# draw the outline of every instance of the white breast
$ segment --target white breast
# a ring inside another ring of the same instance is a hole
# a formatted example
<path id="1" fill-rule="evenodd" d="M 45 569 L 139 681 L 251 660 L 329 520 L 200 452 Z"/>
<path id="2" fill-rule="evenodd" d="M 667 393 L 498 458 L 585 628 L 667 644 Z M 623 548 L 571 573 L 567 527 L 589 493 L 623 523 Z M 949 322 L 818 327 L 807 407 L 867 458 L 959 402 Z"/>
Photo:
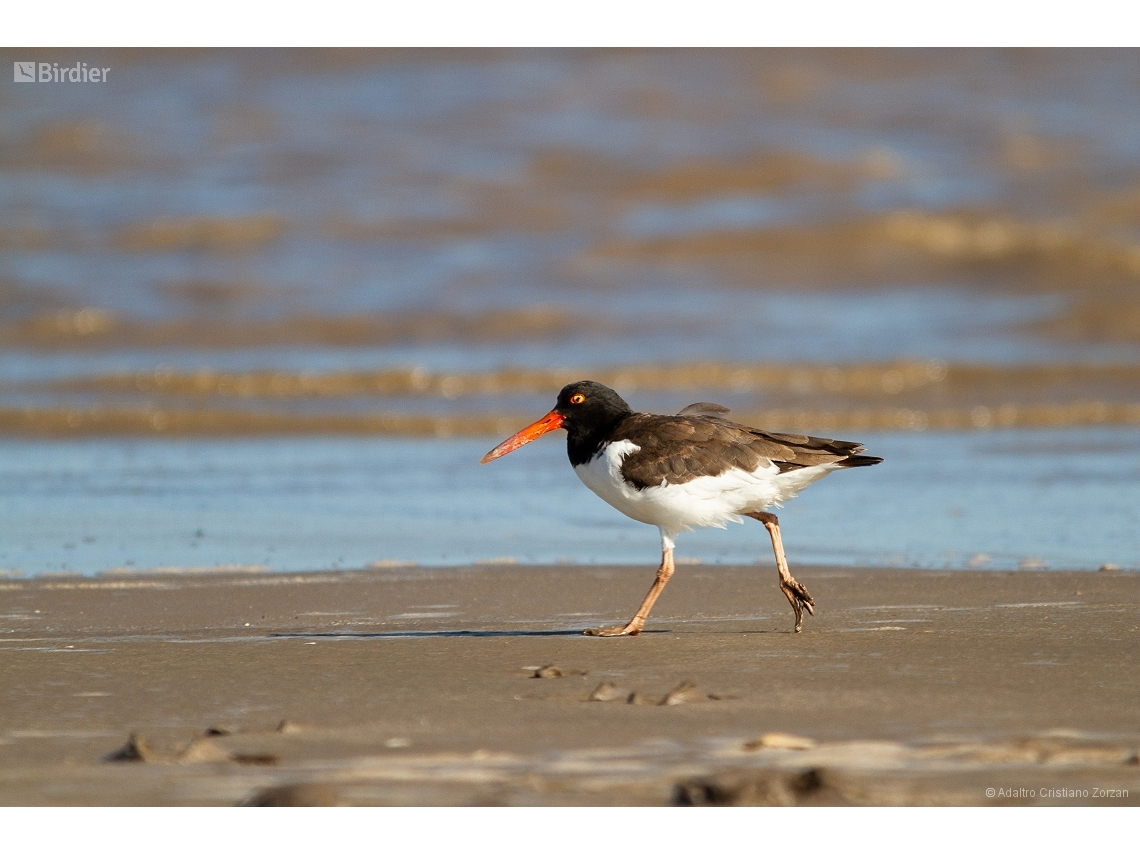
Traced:
<path id="1" fill-rule="evenodd" d="M 652 517 L 652 506 L 645 501 L 644 491 L 638 491 L 626 482 L 621 472 L 621 465 L 626 456 L 641 449 L 639 446 L 628 440 L 622 440 L 607 444 L 594 458 L 584 464 L 575 466 L 574 470 L 585 485 L 605 501 L 631 518 L 654 525 L 660 524 Z"/>
<path id="2" fill-rule="evenodd" d="M 677 533 L 696 527 L 724 527 L 727 521 L 742 522 L 740 514 L 777 506 L 796 495 L 805 487 L 837 468 L 836 464 L 827 464 L 789 471 L 781 474 L 775 465 L 766 460 L 753 472 L 731 469 L 717 476 L 704 476 L 679 484 L 665 482 L 661 485 L 637 490 L 624 479 L 620 468 L 626 456 L 641 448 L 627 439 L 608 444 L 591 460 L 574 468 L 582 482 L 605 501 L 633 519 L 659 527 L 668 548 Z"/>

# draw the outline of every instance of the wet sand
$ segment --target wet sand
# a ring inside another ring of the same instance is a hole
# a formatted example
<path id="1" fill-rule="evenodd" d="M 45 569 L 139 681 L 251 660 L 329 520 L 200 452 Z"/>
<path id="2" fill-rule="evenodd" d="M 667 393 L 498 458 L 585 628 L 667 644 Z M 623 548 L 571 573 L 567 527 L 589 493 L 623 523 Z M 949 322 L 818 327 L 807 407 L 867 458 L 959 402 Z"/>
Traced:
<path id="1" fill-rule="evenodd" d="M 771 567 L 681 565 L 640 638 L 584 638 L 581 629 L 627 618 L 651 580 L 652 568 L 490 565 L 443 569 L 404 567 L 307 574 L 160 574 L 0 581 L 3 721 L 0 733 L 0 803 L 9 805 L 414 804 L 434 805 L 887 804 L 1140 804 L 1137 648 L 1140 637 L 1140 578 L 1134 573 L 928 571 L 810 567 L 794 569 L 819 604 L 798 636 Z"/>
<path id="2" fill-rule="evenodd" d="M 668 365 L 637 364 L 607 368 L 532 369 L 512 368 L 475 372 L 433 372 L 418 368 L 328 373 L 273 371 L 227 372 L 205 369 L 187 373 L 164 369 L 0 385 L 0 393 L 24 395 L 23 407 L 0 407 L 0 435 L 39 437 L 125 436 L 268 436 L 277 435 L 496 436 L 534 418 L 520 408 L 524 403 L 538 410 L 559 387 L 587 376 L 628 394 L 729 396 L 738 421 L 795 431 L 1036 429 L 1140 424 L 1140 368 L 1133 364 L 1100 365 L 1073 363 L 1001 366 L 937 361 L 900 360 L 886 363 L 828 364 L 691 362 Z"/>

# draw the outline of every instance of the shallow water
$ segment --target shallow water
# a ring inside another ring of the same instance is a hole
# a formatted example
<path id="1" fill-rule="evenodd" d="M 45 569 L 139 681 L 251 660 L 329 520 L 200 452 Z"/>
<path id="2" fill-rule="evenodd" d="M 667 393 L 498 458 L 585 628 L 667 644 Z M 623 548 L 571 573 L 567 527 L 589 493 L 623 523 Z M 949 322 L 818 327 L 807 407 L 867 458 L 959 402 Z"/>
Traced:
<path id="1" fill-rule="evenodd" d="M 660 546 L 655 529 L 623 517 L 580 484 L 566 461 L 563 442 L 544 439 L 486 467 L 477 461 L 491 443 L 479 440 L 319 439 L 218 440 L 105 440 L 78 442 L 2 441 L 4 467 L 0 484 L 0 566 L 27 574 L 258 564 L 273 570 L 347 569 L 384 561 L 444 565 L 489 561 L 655 564 Z M 1140 552 L 1140 440 L 1134 431 L 1102 430 L 864 435 L 868 450 L 887 459 L 878 467 L 835 473 L 794 500 L 779 514 L 791 563 L 941 567 L 1095 569 L 1107 562 L 1136 569 Z M 770 548 L 761 526 L 749 523 L 681 535 L 677 558 L 708 563 L 770 563 Z"/>
<path id="2" fill-rule="evenodd" d="M 1134 51 L 991 51 L 308 52 L 262 51 L 55 52 L 60 63 L 97 54 L 114 75 L 106 86 L 12 86 L 0 108 L 0 313 L 0 381 L 156 367 L 339 369 L 418 365 L 431 369 L 488 368 L 505 364 L 594 366 L 642 361 L 731 360 L 847 361 L 904 358 L 999 361 L 1135 359 L 1137 340 L 1067 341 L 1027 334 L 1019 325 L 1052 318 L 1072 304 L 1065 294 L 1106 287 L 1135 266 L 1132 184 L 1140 168 L 1140 122 L 1132 109 L 1139 84 Z M 554 307 L 568 316 L 556 329 L 472 336 L 458 343 L 450 332 L 340 348 L 284 340 L 252 347 L 239 324 L 406 313 L 503 313 L 517 308 Z M 151 325 L 181 318 L 190 332 L 150 335 L 140 348 L 116 324 Z M 238 324 L 228 345 L 193 346 L 194 334 L 224 320 Z M 83 308 L 96 308 L 95 325 L 67 327 Z M 50 322 L 34 330 L 18 325 L 36 317 Z"/>
<path id="3" fill-rule="evenodd" d="M 113 69 L 107 85 L 11 85 L 0 106 L 0 567 L 31 573 L 262 564 L 276 570 L 363 566 L 382 559 L 446 565 L 497 558 L 651 563 L 658 545 L 652 529 L 625 520 L 578 485 L 554 440 L 483 469 L 474 462 L 515 421 L 545 413 L 566 371 L 608 378 L 637 407 L 667 413 L 695 400 L 716 400 L 768 427 L 863 439 L 887 464 L 826 479 L 783 512 L 792 562 L 891 563 L 929 567 L 1135 566 L 1140 362 L 1140 69 L 1135 51 L 39 51 L 36 57 L 2 50 L 0 59 L 96 63 Z M 711 562 L 769 560 L 762 534 L 750 525 L 683 537 L 679 555 Z M 338 373 L 405 369 L 405 388 L 333 392 Z M 952 435 L 921 430 L 996 428 L 1001 432 Z M 736 382 L 737 369 L 777 379 Z M 482 434 L 482 439 L 400 439 Z"/>

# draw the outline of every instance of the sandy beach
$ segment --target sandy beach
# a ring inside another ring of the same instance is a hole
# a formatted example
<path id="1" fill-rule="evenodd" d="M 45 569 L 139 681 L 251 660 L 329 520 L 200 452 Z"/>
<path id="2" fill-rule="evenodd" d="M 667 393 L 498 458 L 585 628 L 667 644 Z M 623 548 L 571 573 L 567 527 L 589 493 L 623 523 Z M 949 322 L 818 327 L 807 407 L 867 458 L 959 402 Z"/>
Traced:
<path id="1" fill-rule="evenodd" d="M 506 805 L 830 804 L 885 805 L 1140 805 L 1140 723 L 1136 718 L 1140 590 L 1136 573 L 935 571 L 796 567 L 819 605 L 798 637 L 772 567 L 682 565 L 640 638 L 585 638 L 581 630 L 628 617 L 653 575 L 650 567 L 484 565 L 441 569 L 406 567 L 305 574 L 157 574 L 0 581 L 1 716 L 0 803 L 7 805 L 226 805 L 241 804 Z"/>

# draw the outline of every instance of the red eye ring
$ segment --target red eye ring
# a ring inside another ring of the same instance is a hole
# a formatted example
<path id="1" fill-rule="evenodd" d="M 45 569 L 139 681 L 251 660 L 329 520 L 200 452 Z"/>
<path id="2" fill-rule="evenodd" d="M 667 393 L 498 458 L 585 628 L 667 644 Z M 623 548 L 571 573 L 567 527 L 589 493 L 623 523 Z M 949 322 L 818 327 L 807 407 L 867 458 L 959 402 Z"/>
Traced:
<path id="1" fill-rule="evenodd" d="M 569 400 L 571 404 L 582 404 L 585 400 L 585 394 L 577 393 L 572 395 Z"/>

